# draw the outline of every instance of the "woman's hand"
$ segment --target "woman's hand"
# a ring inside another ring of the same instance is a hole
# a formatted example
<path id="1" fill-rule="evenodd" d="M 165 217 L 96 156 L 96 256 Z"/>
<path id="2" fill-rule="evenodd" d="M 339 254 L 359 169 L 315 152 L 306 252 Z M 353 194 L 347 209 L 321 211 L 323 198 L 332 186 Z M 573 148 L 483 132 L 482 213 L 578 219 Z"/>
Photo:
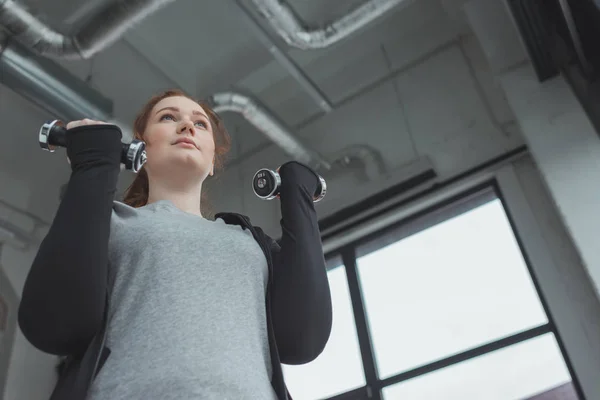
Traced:
<path id="1" fill-rule="evenodd" d="M 67 130 L 86 125 L 103 125 L 101 124 L 107 125 L 108 123 L 101 121 L 94 120 L 85 118 L 86 119 L 72 121 L 68 123 L 67 122 L 66 128 Z M 71 164 L 70 160 L 67 156 L 67 160 L 69 164 Z"/>
<path id="2" fill-rule="evenodd" d="M 281 192 L 292 190 L 299 187 L 305 188 L 308 193 L 315 193 L 320 182 L 318 174 L 310 167 L 298 161 L 289 161 L 280 166 L 277 170 L 283 182 Z"/>
<path id="3" fill-rule="evenodd" d="M 98 125 L 102 124 L 107 125 L 109 124 L 105 122 L 89 119 L 85 119 L 72 121 L 68 123 L 67 122 L 66 129 L 71 129 L 79 126 L 90 125 Z"/>

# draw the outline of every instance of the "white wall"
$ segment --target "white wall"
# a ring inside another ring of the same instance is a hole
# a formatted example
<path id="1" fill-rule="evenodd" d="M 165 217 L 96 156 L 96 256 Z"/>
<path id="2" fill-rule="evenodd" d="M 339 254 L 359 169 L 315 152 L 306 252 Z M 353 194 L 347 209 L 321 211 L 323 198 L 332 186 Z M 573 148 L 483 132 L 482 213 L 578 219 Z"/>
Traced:
<path id="1" fill-rule="evenodd" d="M 25 399 L 40 400 L 47 398 L 56 380 L 54 369 L 56 358 L 41 352 L 33 347 L 25 338 L 16 324 L 17 302 L 9 311 L 10 316 L 9 320 L 15 332 L 10 358 L 8 374 L 0 379 L 6 378 L 3 396 L 3 400 L 21 400 Z M 2 283 L 10 285 L 11 289 L 20 297 L 27 273 L 35 255 L 36 247 L 23 248 L 16 244 L 0 243 L 2 250 L 0 254 L 0 266 L 8 281 Z M 30 201 L 31 189 L 29 183 L 16 178 L 6 171 L 0 171 L 0 185 L 3 189 L 0 193 L 0 200 L 18 208 L 26 208 Z M 30 218 L 8 210 L 0 204 L 0 218 L 8 221 L 25 231 L 31 233 L 39 239 L 44 233 L 47 228 L 41 227 L 34 232 L 34 223 Z"/>
<path id="2" fill-rule="evenodd" d="M 597 250 L 597 239 L 600 235 L 600 187 L 594 182 L 600 182 L 600 138 L 573 91 L 562 76 L 540 83 L 528 59 L 519 35 L 505 3 L 493 0 L 470 0 L 465 3 L 464 10 L 495 76 L 495 80 L 502 88 L 519 126 L 521 133 L 537 164 L 570 234 L 593 282 L 598 293 L 600 289 L 600 254 Z"/>
<path id="3" fill-rule="evenodd" d="M 19 299 L 9 280 L 6 276 L 3 269 L 0 266 L 0 306 L 1 315 L 0 324 L 0 352 L 0 394 L 4 393 L 5 386 L 7 382 L 8 368 L 11 361 L 11 356 L 14 346 L 17 314 L 13 311 L 18 307 Z M 0 243 L 0 255 L 2 251 L 2 246 Z"/>
<path id="4" fill-rule="evenodd" d="M 600 335 L 600 305 L 594 285 L 590 280 L 586 269 L 558 211 L 556 205 L 544 182 L 543 175 L 531 156 L 514 162 L 512 167 L 498 171 L 497 178 L 507 208 L 511 215 L 532 269 L 549 309 L 549 317 L 554 321 L 569 358 L 587 399 L 600 399 L 600 388 L 597 383 L 600 379 L 600 349 L 597 345 L 597 339 Z"/>
<path id="5" fill-rule="evenodd" d="M 537 80 L 531 65 L 524 65 L 502 75 L 501 80 L 528 144 L 561 215 L 594 283 L 596 289 L 600 294 L 600 253 L 598 249 L 600 234 L 600 154 L 600 137 L 593 127 L 583 108 L 562 76 L 540 84 Z"/>

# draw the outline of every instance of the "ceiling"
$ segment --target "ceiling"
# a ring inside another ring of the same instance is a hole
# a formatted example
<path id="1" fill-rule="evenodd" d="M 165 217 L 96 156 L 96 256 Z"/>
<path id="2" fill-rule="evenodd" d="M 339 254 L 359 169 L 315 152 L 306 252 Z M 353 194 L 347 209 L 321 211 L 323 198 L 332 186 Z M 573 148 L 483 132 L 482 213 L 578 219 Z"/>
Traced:
<path id="1" fill-rule="evenodd" d="M 155 13 L 127 33 L 124 40 L 99 54 L 92 60 L 60 62 L 79 77 L 89 79 L 92 85 L 114 101 L 120 118 L 130 122 L 142 101 L 150 93 L 168 86 L 178 86 L 202 99 L 216 92 L 233 89 L 247 93 L 256 98 L 289 127 L 298 128 L 322 116 L 324 112 L 308 94 L 272 56 L 249 28 L 249 20 L 235 0 L 204 1 L 192 0 L 178 0 Z M 453 39 L 466 29 L 456 20 L 450 18 L 446 7 L 438 0 L 409 0 L 359 33 L 325 50 L 297 50 L 285 45 L 262 18 L 258 18 L 275 42 L 280 44 L 334 105 L 338 106 L 357 96 L 377 82 L 408 66 L 438 46 Z M 34 14 L 62 32 L 72 31 L 85 22 L 105 1 L 62 0 L 52 3 L 40 0 L 26 0 Z M 363 0 L 309 1 L 288 0 L 288 4 L 308 27 L 318 27 L 342 16 L 367 1 Z M 228 114 L 226 118 L 231 131 L 245 131 L 241 153 L 257 149 L 268 141 L 238 116 Z M 144 75 L 142 85 L 150 90 L 141 90 L 134 80 L 124 79 L 137 71 Z M 141 72 L 140 64 L 146 64 L 144 70 L 152 69 L 153 74 Z M 143 94 L 131 99 L 124 91 Z M 431 25 L 436 27 L 435 35 L 429 35 Z"/>
<path id="2" fill-rule="evenodd" d="M 270 53 L 249 27 L 249 19 L 239 6 L 238 0 L 176 0 L 127 32 L 124 38 L 89 60 L 56 60 L 65 68 L 113 101 L 116 120 L 130 124 L 139 108 L 153 94 L 168 87 L 179 87 L 202 99 L 221 91 L 234 90 L 248 94 L 257 99 L 296 136 L 326 156 L 353 144 L 370 144 L 380 153 L 388 165 L 395 168 L 423 155 L 429 156 L 442 176 L 449 176 L 522 144 L 512 114 L 494 79 L 485 57 L 464 18 L 462 6 L 467 0 L 409 0 L 350 37 L 326 49 L 302 51 L 286 45 L 260 16 L 256 18 L 269 35 L 306 74 L 333 104 L 333 111 L 326 113 L 306 91 Z M 31 139 L 21 134 L 2 138 L 12 151 L 0 149 L 0 164 L 20 172 L 24 179 L 51 187 L 51 180 L 66 181 L 68 170 L 62 161 L 51 160 L 30 144 Z M 285 154 L 239 115 L 227 112 L 223 116 L 234 140 L 229 165 L 242 165 L 252 171 L 268 157 L 272 163 L 285 159 Z M 74 32 L 103 4 L 105 0 L 62 0 L 54 2 L 25 0 L 35 15 L 62 32 Z M 307 27 L 317 27 L 341 17 L 366 0 L 285 0 Z M 20 114 L 27 115 L 28 131 L 34 131 L 49 116 L 13 94 L 0 90 L 0 120 L 17 130 L 23 129 Z M 224 177 L 230 187 L 239 186 L 235 177 Z M 63 166 L 60 174 L 47 172 L 59 164 Z M 48 208 L 45 214 L 50 216 L 54 206 Z M 34 168 L 33 161 L 43 163 Z"/>

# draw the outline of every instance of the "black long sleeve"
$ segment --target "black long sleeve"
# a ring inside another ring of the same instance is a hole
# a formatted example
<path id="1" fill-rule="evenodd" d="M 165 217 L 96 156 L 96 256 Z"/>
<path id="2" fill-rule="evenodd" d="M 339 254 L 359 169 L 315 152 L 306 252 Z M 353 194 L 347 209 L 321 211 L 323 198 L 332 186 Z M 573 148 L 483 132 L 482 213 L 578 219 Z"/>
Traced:
<path id="1" fill-rule="evenodd" d="M 272 314 L 274 331 L 282 363 L 289 364 L 302 364 L 312 361 L 322 352 L 329 338 L 332 325 L 332 310 L 331 297 L 317 217 L 313 201 L 313 195 L 319 183 L 315 172 L 298 162 L 290 162 L 282 165 L 279 172 L 282 182 L 280 193 L 282 237 L 280 241 L 280 250 L 272 252 L 274 266 L 272 296 Z"/>
<path id="2" fill-rule="evenodd" d="M 67 154 L 71 162 L 72 170 L 67 189 L 48 233 L 41 244 L 25 283 L 18 313 L 18 323 L 25 337 L 37 348 L 48 353 L 61 355 L 78 354 L 83 351 L 101 326 L 105 304 L 108 259 L 108 245 L 111 212 L 120 168 L 121 130 L 113 125 L 80 126 L 67 132 Z"/>

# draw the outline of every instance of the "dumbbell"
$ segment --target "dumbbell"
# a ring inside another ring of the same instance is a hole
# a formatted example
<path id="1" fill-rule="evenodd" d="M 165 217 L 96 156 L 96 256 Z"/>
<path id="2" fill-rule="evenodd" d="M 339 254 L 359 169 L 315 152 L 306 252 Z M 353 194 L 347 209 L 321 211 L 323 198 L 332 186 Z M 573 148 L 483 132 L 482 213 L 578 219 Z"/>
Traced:
<path id="1" fill-rule="evenodd" d="M 59 120 L 45 122 L 40 129 L 38 139 L 41 148 L 50 152 L 54 152 L 57 147 L 66 147 L 66 136 L 67 130 L 63 121 Z M 122 143 L 121 162 L 127 169 L 137 173 L 146 162 L 145 142 L 135 139 L 130 143 Z"/>
<path id="2" fill-rule="evenodd" d="M 271 200 L 276 198 L 279 196 L 281 184 L 281 178 L 278 172 L 265 168 L 263 168 L 256 172 L 253 178 L 252 186 L 255 194 L 260 198 L 264 200 Z M 316 203 L 323 199 L 326 193 L 327 189 L 326 181 L 321 176 L 317 175 L 320 182 L 313 196 L 313 201 Z"/>

